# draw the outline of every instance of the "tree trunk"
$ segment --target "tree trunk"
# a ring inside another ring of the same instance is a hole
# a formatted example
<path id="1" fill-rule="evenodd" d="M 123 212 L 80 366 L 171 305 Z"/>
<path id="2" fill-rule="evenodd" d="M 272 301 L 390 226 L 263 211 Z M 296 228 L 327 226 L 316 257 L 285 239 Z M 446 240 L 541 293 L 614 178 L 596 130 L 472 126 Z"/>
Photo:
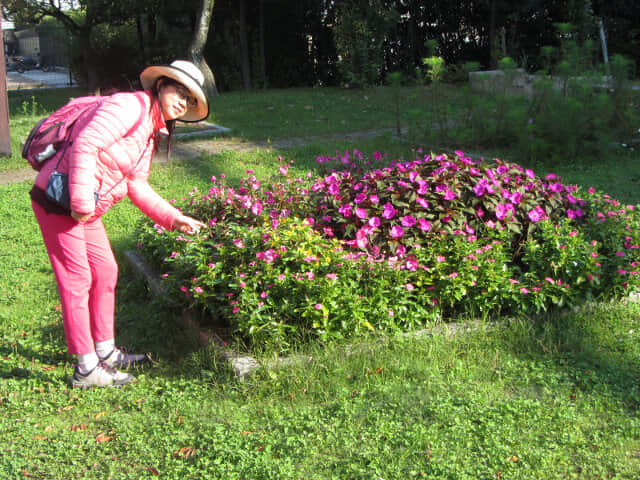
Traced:
<path id="1" fill-rule="evenodd" d="M 247 29 L 246 0 L 239 0 L 240 34 L 241 60 L 241 67 L 244 85 L 245 89 L 251 89 L 251 81 L 250 62 Z"/>
<path id="2" fill-rule="evenodd" d="M 214 97 L 219 95 L 216 84 L 214 75 L 210 67 L 206 61 L 203 54 L 208 36 L 210 24 L 212 19 L 215 0 L 202 0 L 198 24 L 196 26 L 191 44 L 188 50 L 189 59 L 201 69 L 205 79 L 204 89 L 207 97 Z"/>
<path id="3" fill-rule="evenodd" d="M 259 0 L 259 39 L 260 69 L 260 77 L 261 83 L 262 88 L 266 88 L 266 65 L 264 25 L 264 0 Z"/>
<path id="4" fill-rule="evenodd" d="M 496 69 L 498 65 L 498 54 L 496 42 L 497 41 L 496 26 L 496 4 L 497 0 L 490 0 L 490 10 L 489 33 L 489 40 L 490 62 L 490 69 Z"/>
<path id="5" fill-rule="evenodd" d="M 0 86 L 0 156 L 11 156 L 11 144 L 9 122 L 9 111 L 8 100 L 7 83 L 5 79 Z M 4 49 L 3 48 L 2 65 L 0 65 L 0 78 L 6 78 Z M 0 10 L 0 42 L 3 38 L 2 33 L 2 28 L 1 24 L 3 20 L 2 12 Z"/>

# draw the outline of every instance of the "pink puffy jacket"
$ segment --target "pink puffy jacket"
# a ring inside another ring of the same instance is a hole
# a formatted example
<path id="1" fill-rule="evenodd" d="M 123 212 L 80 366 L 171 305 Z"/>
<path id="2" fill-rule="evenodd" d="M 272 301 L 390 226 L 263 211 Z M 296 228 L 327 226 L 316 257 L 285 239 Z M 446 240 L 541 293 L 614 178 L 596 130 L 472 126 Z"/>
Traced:
<path id="1" fill-rule="evenodd" d="M 97 110 L 88 112 L 79 118 L 74 126 L 74 139 L 56 170 L 69 174 L 69 185 L 71 210 L 80 214 L 90 213 L 95 210 L 95 216 L 100 216 L 127 195 L 140 210 L 154 221 L 171 230 L 174 220 L 181 213 L 154 191 L 148 182 L 153 152 L 155 148 L 155 132 L 166 129 L 158 101 L 147 91 L 119 93 L 106 97 Z M 45 191 L 50 176 L 59 160 L 56 156 L 47 162 L 36 177 L 35 185 Z M 100 192 L 100 200 L 95 205 L 94 192 Z M 130 172 L 126 179 L 121 181 Z"/>

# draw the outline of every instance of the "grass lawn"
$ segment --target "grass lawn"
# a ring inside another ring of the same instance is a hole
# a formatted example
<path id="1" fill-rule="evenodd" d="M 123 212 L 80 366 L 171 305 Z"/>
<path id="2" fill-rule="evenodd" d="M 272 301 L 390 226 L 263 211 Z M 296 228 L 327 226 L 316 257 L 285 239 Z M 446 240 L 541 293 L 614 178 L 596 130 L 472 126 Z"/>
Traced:
<path id="1" fill-rule="evenodd" d="M 369 337 L 350 344 L 299 347 L 302 361 L 281 369 L 261 370 L 245 382 L 238 381 L 211 348 L 200 348 L 194 337 L 127 266 L 122 252 L 134 246 L 133 229 L 141 213 L 126 199 L 103 217 L 121 267 L 117 306 L 117 342 L 136 350 L 152 352 L 160 365 L 135 373 L 139 382 L 121 389 L 71 390 L 66 382 L 74 367 L 66 354 L 59 305 L 49 262 L 28 200 L 29 182 L 0 186 L 0 377 L 0 479 L 126 478 L 225 479 L 395 479 L 418 478 L 447 479 L 637 479 L 640 471 L 640 304 L 626 301 L 594 303 L 564 314 L 537 318 L 499 318 L 485 323 L 460 318 L 463 327 L 454 334 L 444 329 L 425 334 L 384 338 Z M 213 103 L 214 122 L 234 129 L 234 135 L 253 140 L 351 131 L 394 126 L 390 93 L 384 89 L 364 93 L 336 90 L 304 89 L 222 96 Z M 318 143 L 286 151 L 232 152 L 154 167 L 151 184 L 167 198 L 183 196 L 193 188 L 206 189 L 211 175 L 227 174 L 232 180 L 241 178 L 248 167 L 260 176 L 276 171 L 278 155 L 293 161 L 301 172 L 315 168 L 315 156 L 356 148 L 364 152 L 387 151 L 395 157 L 412 155 L 412 146 L 387 136 L 359 142 Z M 639 203 L 640 154 L 613 150 L 610 157 L 553 166 L 566 182 L 598 187 L 626 203 Z M 25 93 L 10 105 L 27 105 L 10 119 L 16 145 L 32 119 L 56 105 L 67 92 L 34 101 Z M 0 163 L 7 170 L 25 165 L 16 157 Z M 477 152 L 482 155 L 508 158 L 508 152 Z M 259 360 L 270 360 L 270 352 L 260 352 Z"/>

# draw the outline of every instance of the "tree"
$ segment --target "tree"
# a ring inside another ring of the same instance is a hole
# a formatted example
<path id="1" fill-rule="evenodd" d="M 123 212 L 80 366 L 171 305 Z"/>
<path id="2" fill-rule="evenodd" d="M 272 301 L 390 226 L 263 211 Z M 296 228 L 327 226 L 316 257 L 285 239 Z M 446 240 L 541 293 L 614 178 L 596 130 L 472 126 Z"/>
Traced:
<path id="1" fill-rule="evenodd" d="M 212 97 L 218 95 L 214 74 L 204 57 L 204 50 L 207 40 L 210 26 L 212 19 L 215 0 L 202 0 L 201 6 L 196 27 L 194 30 L 193 38 L 188 50 L 190 60 L 200 68 L 205 78 L 205 91 L 208 97 Z"/>

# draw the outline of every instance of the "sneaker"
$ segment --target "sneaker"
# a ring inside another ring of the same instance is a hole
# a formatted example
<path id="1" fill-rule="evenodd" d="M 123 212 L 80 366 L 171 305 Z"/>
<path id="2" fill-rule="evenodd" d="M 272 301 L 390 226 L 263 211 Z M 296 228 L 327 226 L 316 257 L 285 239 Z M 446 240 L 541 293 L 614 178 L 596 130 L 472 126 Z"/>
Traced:
<path id="1" fill-rule="evenodd" d="M 114 387 L 121 386 L 130 382 L 136 379 L 131 375 L 117 370 L 101 363 L 86 374 L 79 373 L 77 367 L 71 379 L 71 384 L 73 387 L 86 388 L 90 388 L 95 386 L 100 387 Z"/>
<path id="2" fill-rule="evenodd" d="M 105 357 L 100 359 L 102 363 L 112 368 L 123 368 L 123 369 L 145 365 L 151 363 L 152 361 L 149 354 L 134 354 L 128 353 L 122 346 L 114 349 Z"/>

